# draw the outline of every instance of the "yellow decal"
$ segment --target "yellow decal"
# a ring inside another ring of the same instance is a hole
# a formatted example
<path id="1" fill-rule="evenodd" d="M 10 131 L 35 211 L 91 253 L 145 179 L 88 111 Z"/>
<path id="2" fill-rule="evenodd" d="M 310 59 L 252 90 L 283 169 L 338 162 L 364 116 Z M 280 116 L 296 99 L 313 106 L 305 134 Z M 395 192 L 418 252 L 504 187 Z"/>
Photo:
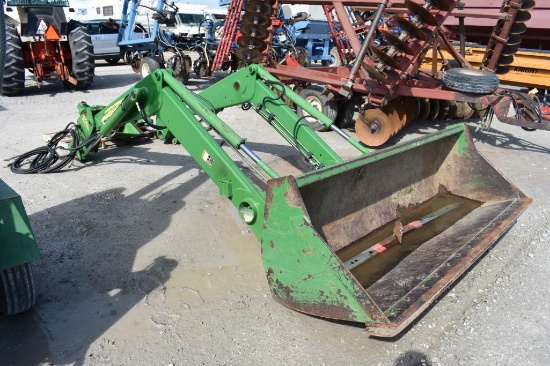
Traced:
<path id="1" fill-rule="evenodd" d="M 90 124 L 85 111 L 81 114 L 81 118 L 80 119 L 81 121 L 85 126 L 88 131 L 90 128 Z"/>
<path id="2" fill-rule="evenodd" d="M 103 124 L 106 120 L 112 116 L 118 107 L 122 104 L 123 100 L 124 99 L 122 99 L 115 103 L 111 106 L 106 109 L 102 118 L 101 119 L 101 123 Z"/>
<path id="3" fill-rule="evenodd" d="M 206 150 L 203 150 L 201 156 L 203 160 L 207 165 L 211 167 L 213 163 L 213 161 L 212 157 L 208 154 Z"/>

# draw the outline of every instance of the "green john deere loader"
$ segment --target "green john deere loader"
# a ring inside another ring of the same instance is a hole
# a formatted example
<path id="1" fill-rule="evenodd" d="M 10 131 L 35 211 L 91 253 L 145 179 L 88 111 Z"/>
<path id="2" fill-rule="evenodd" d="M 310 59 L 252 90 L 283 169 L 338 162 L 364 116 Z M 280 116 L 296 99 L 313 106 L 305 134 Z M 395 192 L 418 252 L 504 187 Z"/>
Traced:
<path id="1" fill-rule="evenodd" d="M 465 124 L 454 124 L 438 132 L 391 147 L 374 151 L 369 150 L 258 65 L 249 65 L 197 94 L 190 91 L 174 78 L 168 69 L 157 69 L 107 106 L 79 104 L 79 116 L 75 127 L 69 129 L 73 139 L 72 157 L 82 160 L 97 150 L 101 139 L 138 135 L 145 129 L 155 129 L 160 138 L 176 138 L 217 185 L 220 193 L 233 203 L 242 219 L 259 238 L 266 277 L 274 299 L 285 306 L 315 316 L 364 323 L 370 334 L 385 337 L 396 336 L 482 256 L 511 225 L 531 201 L 487 162 L 476 149 Z M 240 106 L 247 113 L 257 113 L 268 122 L 263 128 L 271 126 L 308 162 L 309 170 L 299 175 L 282 174 L 260 158 L 240 135 L 216 115 L 226 107 Z M 290 100 L 357 150 L 357 157 L 345 161 L 287 105 Z M 39 164 L 34 157 L 27 155 L 12 164 L 12 168 L 24 173 L 50 171 L 64 166 L 71 157 L 58 162 Z M 242 171 L 226 149 L 239 155 L 239 162 L 249 163 L 258 174 L 254 180 Z"/>

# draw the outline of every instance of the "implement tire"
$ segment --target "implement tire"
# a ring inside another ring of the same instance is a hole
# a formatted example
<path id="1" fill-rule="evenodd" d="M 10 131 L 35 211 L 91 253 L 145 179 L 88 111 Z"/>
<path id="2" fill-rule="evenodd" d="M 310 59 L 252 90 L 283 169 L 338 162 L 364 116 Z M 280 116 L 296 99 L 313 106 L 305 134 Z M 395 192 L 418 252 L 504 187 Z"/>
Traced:
<path id="1" fill-rule="evenodd" d="M 29 262 L 0 271 L 0 313 L 4 315 L 14 315 L 30 309 L 34 305 L 36 298 L 32 268 L 31 263 Z"/>
<path id="2" fill-rule="evenodd" d="M 470 69 L 464 68 L 454 68 L 446 71 L 443 76 L 443 84 L 448 88 L 460 92 L 478 94 L 489 94 L 501 84 L 499 78 L 494 73 L 483 70 Z"/>
<path id="3" fill-rule="evenodd" d="M 88 88 L 93 81 L 95 69 L 94 55 L 94 51 L 90 35 L 87 32 L 86 28 L 82 27 L 77 27 L 70 32 L 69 37 L 69 44 L 72 56 L 71 75 L 77 80 L 77 84 L 71 86 L 80 90 Z"/>
<path id="4" fill-rule="evenodd" d="M 310 85 L 301 92 L 300 96 L 328 117 L 333 121 L 335 120 L 338 112 L 338 104 L 334 99 L 328 100 L 327 96 L 323 94 L 324 88 L 319 85 Z M 305 120 L 312 129 L 320 131 L 325 131 L 330 130 L 325 126 L 312 117 L 300 107 L 297 107 L 297 112 L 298 116 Z"/>
<path id="5" fill-rule="evenodd" d="M 5 52 L 6 50 L 2 89 L 2 95 L 9 96 L 14 96 L 20 93 L 24 90 L 25 76 L 25 73 L 22 46 L 19 36 L 16 29 L 13 25 L 6 23 L 6 45 Z"/>
<path id="6" fill-rule="evenodd" d="M 151 57 L 145 57 L 141 59 L 140 70 L 141 77 L 144 78 L 150 74 L 157 69 L 161 68 L 160 64 L 155 58 Z"/>
<path id="7" fill-rule="evenodd" d="M 329 67 L 334 67 L 341 66 L 342 63 L 337 49 L 336 46 L 332 46 L 334 47 L 331 47 L 329 52 L 329 56 L 331 56 L 332 60 L 325 60 L 321 61 L 322 66 Z"/>

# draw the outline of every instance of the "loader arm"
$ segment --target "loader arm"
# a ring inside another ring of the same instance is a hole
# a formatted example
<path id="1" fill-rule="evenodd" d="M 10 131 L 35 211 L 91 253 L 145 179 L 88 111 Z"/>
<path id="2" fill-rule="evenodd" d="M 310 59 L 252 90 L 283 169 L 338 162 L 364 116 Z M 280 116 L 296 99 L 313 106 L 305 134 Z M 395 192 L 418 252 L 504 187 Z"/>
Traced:
<path id="1" fill-rule="evenodd" d="M 230 199 L 237 208 L 242 218 L 260 239 L 264 213 L 265 193 L 251 182 L 208 131 L 212 130 L 234 149 L 245 155 L 271 178 L 279 178 L 278 174 L 255 154 L 246 144 L 246 139 L 240 136 L 218 117 L 216 113 L 225 108 L 242 104 L 243 108 L 253 108 L 278 132 L 310 162 L 312 170 L 342 162 L 342 158 L 321 139 L 282 99 L 283 94 L 323 123 L 337 131 L 363 154 L 370 151 L 333 125 L 332 121 L 256 64 L 235 73 L 198 94 L 191 91 L 174 78 L 169 70 L 159 69 L 135 85 L 107 106 L 91 106 L 82 101 L 78 107 L 80 114 L 78 121 L 79 141 L 87 142 L 77 151 L 77 159 L 84 160 L 89 153 L 97 150 L 98 143 L 101 138 L 127 134 L 129 130 L 139 130 L 139 126 L 146 126 L 151 116 L 156 116 L 156 125 L 161 135 L 172 134 L 219 187 L 220 194 Z"/>

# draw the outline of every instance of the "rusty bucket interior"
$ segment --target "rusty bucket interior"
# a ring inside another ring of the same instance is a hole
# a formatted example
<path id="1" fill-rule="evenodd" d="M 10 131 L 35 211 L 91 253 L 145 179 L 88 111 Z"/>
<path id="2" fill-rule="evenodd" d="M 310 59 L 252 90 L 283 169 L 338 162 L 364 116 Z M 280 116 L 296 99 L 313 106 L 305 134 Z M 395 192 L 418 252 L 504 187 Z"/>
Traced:
<path id="1" fill-rule="evenodd" d="M 322 317 L 363 322 L 371 334 L 386 337 L 395 336 L 407 326 L 504 234 L 531 200 L 508 181 L 476 150 L 466 126 L 458 123 L 444 131 L 330 167 L 298 176 L 276 179 L 269 182 L 267 192 L 264 236 L 262 240 L 262 253 L 269 284 L 275 299 L 293 309 Z M 440 213 L 405 234 L 393 246 L 377 251 L 373 256 L 350 269 L 350 259 L 369 251 L 379 243 L 397 235 L 396 230 L 434 214 Z M 290 219 L 281 220 L 282 215 Z"/>

